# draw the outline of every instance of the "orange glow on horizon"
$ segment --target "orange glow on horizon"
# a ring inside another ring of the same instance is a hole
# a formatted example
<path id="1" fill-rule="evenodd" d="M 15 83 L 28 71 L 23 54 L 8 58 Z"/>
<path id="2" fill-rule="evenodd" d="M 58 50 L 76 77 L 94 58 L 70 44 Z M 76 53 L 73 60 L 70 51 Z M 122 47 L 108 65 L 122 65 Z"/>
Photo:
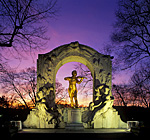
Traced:
<path id="1" fill-rule="evenodd" d="M 84 100 L 80 100 L 80 97 L 78 101 L 78 105 L 79 105 L 79 107 L 88 107 L 90 102 L 91 102 L 91 99 L 89 99 L 87 100 L 87 98 L 84 98 Z M 68 98 L 67 100 L 64 99 L 64 100 L 61 100 L 60 102 L 59 99 L 57 99 L 55 101 L 56 104 L 60 104 L 60 105 L 63 105 L 67 107 L 67 106 L 70 106 L 70 99 Z M 69 101 L 68 100 L 69 100 Z M 59 101 L 59 102 L 58 101 Z M 57 103 L 58 102 L 58 103 Z"/>

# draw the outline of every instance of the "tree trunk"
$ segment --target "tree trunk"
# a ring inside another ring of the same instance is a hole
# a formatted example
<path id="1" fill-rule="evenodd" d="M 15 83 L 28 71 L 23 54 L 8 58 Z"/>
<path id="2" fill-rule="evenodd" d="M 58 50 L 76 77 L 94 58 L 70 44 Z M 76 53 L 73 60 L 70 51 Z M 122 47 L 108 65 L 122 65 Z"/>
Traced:
<path id="1" fill-rule="evenodd" d="M 118 94 L 121 99 L 124 106 L 127 106 L 127 104 L 124 100 L 120 92 L 119 93 L 119 89 L 116 87 L 115 89 L 117 94 Z"/>
<path id="2" fill-rule="evenodd" d="M 21 98 L 25 105 L 28 110 L 29 108 L 25 100 L 21 94 L 21 93 L 18 89 L 14 84 L 12 84 L 14 88 L 14 89 L 19 96 Z"/>

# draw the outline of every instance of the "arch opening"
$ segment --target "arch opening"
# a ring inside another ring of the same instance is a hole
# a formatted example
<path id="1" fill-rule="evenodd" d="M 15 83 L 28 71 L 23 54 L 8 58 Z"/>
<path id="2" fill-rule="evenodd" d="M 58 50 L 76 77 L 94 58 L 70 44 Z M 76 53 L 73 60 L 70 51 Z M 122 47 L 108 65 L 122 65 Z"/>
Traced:
<path id="1" fill-rule="evenodd" d="M 79 107 L 85 107 L 89 106 L 89 103 L 92 102 L 93 98 L 93 77 L 91 76 L 91 72 L 87 66 L 86 66 L 82 63 L 77 62 L 73 61 L 74 62 L 70 62 L 66 63 L 60 67 L 57 71 L 56 75 L 55 88 L 56 86 L 55 95 L 55 102 L 56 104 L 60 104 L 66 107 L 70 107 L 70 100 L 68 91 L 69 83 L 69 82 L 64 80 L 64 77 L 71 77 L 72 75 L 72 71 L 75 70 L 77 71 L 77 76 L 83 76 L 88 78 L 86 79 L 84 79 L 82 83 L 81 81 L 81 84 L 76 84 L 77 88 L 78 91 L 77 96 Z"/>

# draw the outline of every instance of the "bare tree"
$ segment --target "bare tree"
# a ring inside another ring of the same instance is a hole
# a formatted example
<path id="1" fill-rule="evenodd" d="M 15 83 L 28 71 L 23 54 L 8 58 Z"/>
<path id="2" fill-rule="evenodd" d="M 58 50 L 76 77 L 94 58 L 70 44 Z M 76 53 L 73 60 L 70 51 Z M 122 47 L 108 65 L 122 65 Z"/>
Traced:
<path id="1" fill-rule="evenodd" d="M 133 75 L 131 78 L 130 84 L 131 82 L 131 87 L 132 95 L 134 96 L 138 96 L 140 100 L 139 101 L 144 104 L 147 108 L 149 107 L 150 99 L 150 66 L 147 65 L 146 67 L 141 67 L 141 70 L 137 70 Z"/>
<path id="2" fill-rule="evenodd" d="M 26 107 L 29 108 L 28 101 L 31 100 L 33 105 L 35 105 L 36 82 L 36 73 L 35 68 L 29 68 L 25 70 L 19 72 L 13 71 L 8 70 L 4 72 L 4 73 L 0 75 L 0 83 L 2 86 L 3 92 L 4 90 L 5 95 L 11 95 L 11 97 L 14 97 L 10 99 L 13 101 L 17 101 L 22 104 L 25 104 Z"/>
<path id="3" fill-rule="evenodd" d="M 37 0 L 0 0 L 0 72 L 1 72 L 5 71 L 5 67 L 9 67 L 8 66 L 7 62 L 11 59 L 13 58 L 21 60 L 24 56 L 28 56 L 33 54 L 35 49 L 42 49 L 45 47 L 46 43 L 49 39 L 45 34 L 48 30 L 47 29 L 47 23 L 51 21 L 49 20 L 56 17 L 59 10 L 58 6 L 57 5 L 57 0 L 43 0 L 45 1 Z"/>
<path id="4" fill-rule="evenodd" d="M 43 0 L 45 1 L 37 0 L 0 0 L 0 47 L 13 47 L 17 52 L 17 48 L 19 48 L 25 51 L 32 49 L 34 49 L 41 46 L 43 42 L 41 41 L 48 38 L 44 36 L 44 35 L 46 31 L 46 26 L 45 28 L 44 20 L 47 20 L 55 16 L 57 11 L 58 10 L 56 6 L 57 2 L 56 0 Z"/>
<path id="5" fill-rule="evenodd" d="M 114 31 L 111 37 L 113 44 L 106 47 L 113 52 L 117 61 L 116 63 L 119 64 L 119 68 L 124 69 L 131 68 L 131 67 L 136 65 L 143 61 L 148 62 L 150 61 L 150 13 L 149 15 L 150 11 L 149 5 L 150 7 L 150 1 L 148 0 L 119 0 L 119 5 L 116 12 L 116 17 L 117 19 L 115 24 L 114 25 Z"/>
<path id="6" fill-rule="evenodd" d="M 0 107 L 4 108 L 8 108 L 9 106 L 9 102 L 7 97 L 3 96 L 1 97 L 0 98 Z"/>
<path id="7" fill-rule="evenodd" d="M 47 30 L 47 28 L 46 24 L 50 21 L 49 19 L 56 17 L 58 10 L 57 4 L 57 0 L 43 0 L 45 1 L 37 0 L 0 0 L 0 68 L 1 82 L 3 79 L 3 85 L 4 83 L 9 91 L 9 88 L 12 92 L 12 89 L 16 92 L 18 96 L 13 96 L 15 101 L 16 100 L 20 102 L 21 103 L 18 97 L 21 98 L 26 105 L 27 108 L 27 105 L 23 95 L 22 94 L 23 89 L 25 93 L 31 98 L 33 103 L 35 103 L 35 85 L 34 80 L 36 79 L 30 79 L 31 77 L 27 74 L 30 74 L 26 71 L 19 74 L 22 74 L 20 75 L 14 71 L 8 71 L 8 67 L 7 62 L 9 56 L 13 56 L 13 58 L 17 58 L 21 59 L 23 57 L 23 53 L 27 53 L 28 56 L 30 54 L 29 53 L 33 52 L 34 49 L 41 49 L 49 39 L 45 34 Z M 17 81 L 21 81 L 20 77 L 24 83 L 25 81 L 24 89 L 23 86 Z M 26 78 L 30 78 L 28 79 L 28 83 Z M 10 87 L 8 86 L 10 83 Z M 21 91 L 20 87 L 22 87 Z M 28 87 L 28 91 L 26 90 Z M 29 87 L 30 84 L 30 89 Z"/>
<path id="8" fill-rule="evenodd" d="M 145 66 L 145 63 L 143 67 L 141 64 L 140 70 L 136 70 L 129 80 L 128 84 L 113 85 L 113 89 L 112 91 L 114 95 L 117 102 L 119 103 L 119 101 L 125 106 L 129 105 L 136 106 L 138 105 L 147 107 L 148 109 L 150 102 L 150 65 Z"/>
<path id="9" fill-rule="evenodd" d="M 125 70 L 130 68 L 134 68 L 135 72 L 131 79 L 132 82 L 129 83 L 127 89 L 126 94 L 129 93 L 128 99 L 130 99 L 130 105 L 133 104 L 133 105 L 138 103 L 143 102 L 145 106 L 148 106 L 148 98 L 149 94 L 145 92 L 149 91 L 149 86 L 148 88 L 150 76 L 149 75 L 150 70 L 147 66 L 149 65 L 150 57 L 150 14 L 149 16 L 150 10 L 150 1 L 148 0 L 119 0 L 118 5 L 118 7 L 116 11 L 116 21 L 114 24 L 114 30 L 111 36 L 112 44 L 113 45 L 107 45 L 105 49 L 108 53 L 112 53 L 115 57 L 114 56 L 115 59 L 113 63 L 114 65 L 113 66 L 115 70 Z M 120 87 L 117 92 L 119 93 Z"/>
<path id="10" fill-rule="evenodd" d="M 78 72 L 78 75 L 82 76 L 87 78 L 88 79 L 84 79 L 80 85 L 79 84 L 78 94 L 84 94 L 85 96 L 89 96 L 87 95 L 93 92 L 93 78 L 91 74 L 91 72 L 85 65 L 81 63 L 78 63 L 74 66 L 75 68 Z"/>
<path id="11" fill-rule="evenodd" d="M 55 94 L 56 98 L 56 104 L 60 104 L 66 102 L 67 102 L 67 98 L 69 98 L 68 94 L 68 90 L 64 88 L 60 82 L 56 79 L 56 96 Z"/>
<path id="12" fill-rule="evenodd" d="M 120 97 L 118 97 L 121 101 L 121 106 L 123 103 L 123 106 L 127 106 L 127 100 L 126 99 L 127 95 L 126 94 L 127 92 L 126 87 L 128 87 L 124 84 L 125 85 L 113 85 L 113 93 L 116 98 L 117 98 L 116 95 L 116 94 Z"/>
<path id="13" fill-rule="evenodd" d="M 30 98 L 34 106 L 36 104 L 35 99 L 36 101 L 36 87 L 37 83 L 36 76 L 37 75 L 35 67 L 30 67 L 32 68 L 28 68 L 24 70 L 23 70 L 19 73 L 20 77 L 21 80 L 23 81 L 22 88 L 25 93 L 27 93 L 27 94 Z"/>

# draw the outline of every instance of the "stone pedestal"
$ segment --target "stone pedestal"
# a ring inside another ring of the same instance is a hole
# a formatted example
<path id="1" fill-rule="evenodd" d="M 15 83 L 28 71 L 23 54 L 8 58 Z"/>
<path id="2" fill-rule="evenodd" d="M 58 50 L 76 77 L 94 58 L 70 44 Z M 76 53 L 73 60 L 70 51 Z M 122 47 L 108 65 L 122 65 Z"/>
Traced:
<path id="1" fill-rule="evenodd" d="M 82 116 L 81 110 L 79 109 L 68 109 L 68 119 L 67 124 L 65 128 L 67 130 L 84 130 L 84 128 L 81 120 Z"/>
<path id="2" fill-rule="evenodd" d="M 121 120 L 120 115 L 119 115 L 117 110 L 112 107 L 110 108 L 105 112 L 103 112 L 103 109 L 102 109 L 98 111 L 97 112 L 94 117 L 93 122 L 94 120 L 94 128 L 127 128 L 127 123 L 125 123 Z M 104 113 L 101 113 L 102 112 Z"/>

